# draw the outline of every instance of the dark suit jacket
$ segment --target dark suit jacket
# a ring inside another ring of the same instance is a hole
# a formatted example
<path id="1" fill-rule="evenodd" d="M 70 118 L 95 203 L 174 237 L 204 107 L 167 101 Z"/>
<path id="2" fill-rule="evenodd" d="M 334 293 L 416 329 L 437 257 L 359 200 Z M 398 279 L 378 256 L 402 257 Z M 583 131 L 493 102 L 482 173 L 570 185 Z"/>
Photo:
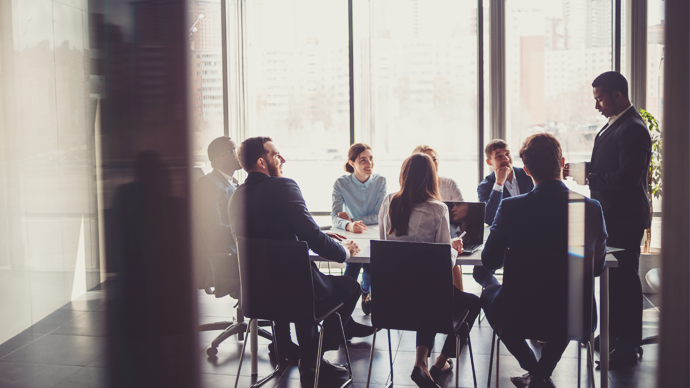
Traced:
<path id="1" fill-rule="evenodd" d="M 497 210 L 502 199 L 510 197 L 511 195 L 505 185 L 502 193 L 494 190 L 493 189 L 496 179 L 494 171 L 480 183 L 477 190 L 479 201 L 486 203 L 485 223 L 489 225 L 493 223 Z M 517 179 L 519 189 L 521 194 L 527 193 L 533 189 L 534 185 L 532 179 L 526 174 L 522 168 L 514 167 L 514 171 L 515 179 Z"/>
<path id="2" fill-rule="evenodd" d="M 650 207 L 647 189 L 648 173 L 651 154 L 651 139 L 648 130 L 634 105 L 610 126 L 606 125 L 604 132 L 597 135 L 592 153 L 591 161 L 587 166 L 590 173 L 589 178 L 589 185 L 592 198 L 600 201 L 604 214 L 607 227 L 611 233 L 617 233 L 648 228 L 651 224 Z"/>
<path id="3" fill-rule="evenodd" d="M 539 183 L 531 192 L 503 200 L 500 204 L 482 253 L 482 264 L 488 269 L 497 269 L 503 266 L 506 249 L 561 250 L 567 252 L 568 242 L 568 228 L 569 196 L 573 194 L 584 203 L 585 230 L 584 241 L 585 250 L 592 254 L 594 259 L 594 273 L 597 277 L 604 271 L 607 233 L 600 204 L 596 201 L 571 192 L 561 181 L 552 180 Z M 535 278 L 550 279 L 551 273 L 535 274 Z M 502 297 L 500 289 L 494 301 L 499 303 Z M 521 286 L 517 284 L 518 289 L 529 289 L 531 285 Z M 543 289 L 540 296 L 526 299 L 543 299 Z"/>
<path id="4" fill-rule="evenodd" d="M 228 212 L 232 231 L 235 236 L 266 239 L 306 241 L 311 249 L 322 257 L 339 262 L 344 262 L 347 254 L 343 247 L 321 231 L 309 213 L 298 185 L 291 179 L 279 177 L 270 177 L 262 173 L 251 172 L 245 181 L 237 190 L 229 203 Z M 332 277 L 323 274 L 312 264 L 312 276 L 316 301 L 321 301 L 331 296 L 333 289 L 331 282 Z"/>

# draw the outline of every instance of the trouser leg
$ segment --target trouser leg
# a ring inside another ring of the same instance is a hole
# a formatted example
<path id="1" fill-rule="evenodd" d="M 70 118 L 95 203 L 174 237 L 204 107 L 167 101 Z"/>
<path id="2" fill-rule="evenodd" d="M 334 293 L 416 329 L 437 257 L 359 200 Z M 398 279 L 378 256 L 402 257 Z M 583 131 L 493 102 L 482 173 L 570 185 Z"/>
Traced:
<path id="1" fill-rule="evenodd" d="M 522 368 L 531 373 L 535 371 L 537 366 L 537 361 L 535 356 L 531 349 L 523 338 L 511 338 L 510 336 L 502 335 L 501 340 L 510 352 L 517 360 Z M 484 289 L 480 297 L 480 303 L 486 314 L 486 318 L 493 327 L 500 327 L 499 312 L 501 305 L 496 301 L 497 297 L 500 293 L 502 286 L 498 285 L 491 285 Z"/>
<path id="2" fill-rule="evenodd" d="M 358 300 L 361 292 L 361 288 L 357 282 L 351 278 L 342 276 L 330 276 L 330 281 L 333 289 L 330 297 L 320 301 L 315 301 L 315 311 L 325 311 L 328 307 L 343 303 L 343 305 L 336 311 L 340 313 L 343 325 L 347 324 Z M 300 323 L 296 323 L 295 327 L 300 349 L 300 357 L 303 362 L 310 362 L 315 361 L 318 348 L 318 331 L 316 325 Z M 335 313 L 324 321 L 323 325 L 325 331 L 323 341 L 323 348 L 328 349 L 331 343 L 339 339 L 342 335 L 340 331 L 340 324 Z"/>
<path id="3" fill-rule="evenodd" d="M 331 306 L 344 303 L 337 311 L 341 316 L 343 327 L 346 327 L 350 321 L 351 315 L 354 310 L 361 293 L 361 287 L 356 281 L 348 277 L 340 276 L 336 276 L 331 279 L 334 289 L 332 295 L 327 299 L 315 303 L 316 311 L 324 310 Z M 336 343 L 341 340 L 342 335 L 339 320 L 335 313 L 332 314 L 324 321 L 323 326 L 325 331 L 324 335 L 323 344 L 325 349 L 329 349 Z"/>
<path id="4" fill-rule="evenodd" d="M 495 270 L 489 270 L 482 266 L 475 266 L 473 270 L 473 277 L 475 281 L 483 287 L 486 288 L 491 285 L 498 285 L 500 284 L 494 275 Z"/>
<path id="5" fill-rule="evenodd" d="M 636 232 L 619 233 L 614 230 L 610 234 L 607 245 L 624 248 L 625 250 L 614 254 L 618 261 L 618 268 L 611 268 L 609 274 L 610 310 L 610 318 L 609 325 L 612 339 L 618 338 L 618 343 L 624 346 L 633 347 L 639 346 L 642 338 L 642 321 L 643 303 L 642 289 L 638 273 L 640 250 L 640 243 L 644 230 L 640 230 Z"/>
<path id="6" fill-rule="evenodd" d="M 542 377 L 547 377 L 551 376 L 564 351 L 567 347 L 570 341 L 567 337 L 559 339 L 548 339 L 543 346 L 541 353 L 541 357 L 538 362 L 537 368 L 534 373 Z"/>
<path id="7" fill-rule="evenodd" d="M 275 321 L 275 330 L 274 334 L 275 334 L 274 342 L 277 342 L 278 346 L 285 346 L 292 341 L 291 337 L 290 328 L 290 323 L 282 321 Z"/>
<path id="8" fill-rule="evenodd" d="M 480 299 L 476 295 L 463 292 L 456 288 L 454 288 L 454 311 L 458 312 L 467 308 L 469 311 L 466 321 L 468 324 L 470 331 L 480 311 Z M 456 339 L 455 335 L 448 335 L 441 352 L 445 356 L 449 358 L 455 357 L 456 353 Z M 466 339 L 465 336 L 464 329 L 461 327 L 459 332 L 461 340 L 461 349 L 465 344 Z"/>
<path id="9" fill-rule="evenodd" d="M 363 267 L 362 276 L 362 290 L 365 294 L 370 292 L 371 279 L 370 270 L 370 264 L 363 264 L 362 267 Z"/>
<path id="10" fill-rule="evenodd" d="M 362 267 L 362 263 L 347 263 L 346 266 L 345 271 L 343 276 L 345 276 L 353 279 L 356 281 L 358 280 L 360 272 L 360 270 Z"/>

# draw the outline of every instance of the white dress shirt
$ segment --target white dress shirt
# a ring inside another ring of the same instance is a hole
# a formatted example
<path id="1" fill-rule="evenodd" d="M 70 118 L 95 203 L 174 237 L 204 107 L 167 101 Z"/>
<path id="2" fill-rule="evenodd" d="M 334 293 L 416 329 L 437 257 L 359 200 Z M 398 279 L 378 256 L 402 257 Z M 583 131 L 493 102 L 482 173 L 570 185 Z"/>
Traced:
<path id="1" fill-rule="evenodd" d="M 440 182 L 439 186 L 440 196 L 442 201 L 464 201 L 460 190 L 457 184 L 453 179 L 444 177 L 440 177 Z"/>
<path id="2" fill-rule="evenodd" d="M 391 221 L 389 213 L 391 197 L 395 194 L 389 194 L 384 200 L 379 213 L 379 234 L 381 240 L 385 240 L 428 243 L 441 243 L 448 244 L 451 253 L 452 265 L 455 265 L 455 261 L 457 257 L 457 251 L 450 246 L 451 240 L 449 218 L 449 212 L 447 207 L 443 202 L 432 200 L 421 204 L 415 205 L 411 213 L 408 228 L 408 232 L 406 236 L 396 236 L 394 231 L 391 235 L 387 233 L 391 226 Z"/>
<path id="3" fill-rule="evenodd" d="M 235 178 L 225 173 L 219 169 L 216 169 L 223 175 L 221 176 L 225 177 L 228 182 L 236 189 L 239 183 L 238 182 Z"/>
<path id="4" fill-rule="evenodd" d="M 600 131 L 599 136 L 604 133 L 606 129 L 607 129 L 619 118 L 633 106 L 632 104 L 629 106 L 619 114 L 617 115 L 610 116 L 608 119 L 608 125 Z"/>
<path id="5" fill-rule="evenodd" d="M 496 183 L 494 184 L 493 189 L 493 190 L 498 191 L 502 193 L 504 185 L 512 197 L 514 197 L 520 195 L 520 192 L 518 183 L 516 177 L 515 171 L 513 168 L 513 179 L 509 181 L 507 178 L 503 185 L 500 185 Z"/>

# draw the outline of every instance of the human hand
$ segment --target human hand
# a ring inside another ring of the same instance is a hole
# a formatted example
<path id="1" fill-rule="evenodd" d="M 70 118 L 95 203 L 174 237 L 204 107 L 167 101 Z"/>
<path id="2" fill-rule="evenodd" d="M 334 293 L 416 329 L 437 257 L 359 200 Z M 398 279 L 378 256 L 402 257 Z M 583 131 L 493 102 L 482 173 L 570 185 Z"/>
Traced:
<path id="1" fill-rule="evenodd" d="M 337 215 L 339 218 L 344 219 L 349 221 L 353 221 L 352 220 L 346 212 L 338 212 Z"/>
<path id="2" fill-rule="evenodd" d="M 349 251 L 351 257 L 357 255 L 361 250 L 356 242 L 352 240 L 345 240 L 342 244 L 343 247 Z"/>
<path id="3" fill-rule="evenodd" d="M 586 167 L 586 163 L 582 162 L 577 163 L 568 163 L 568 176 L 572 177 L 577 184 L 581 185 L 585 185 L 587 181 L 589 174 Z"/>
<path id="4" fill-rule="evenodd" d="M 343 235 L 333 232 L 325 232 L 326 235 L 337 241 L 343 241 L 347 239 L 347 237 Z"/>
<path id="5" fill-rule="evenodd" d="M 463 253 L 463 246 L 462 237 L 457 237 L 451 240 L 451 247 L 457 251 L 459 255 L 460 254 Z"/>
<path id="6" fill-rule="evenodd" d="M 348 230 L 354 233 L 362 233 L 367 230 L 367 226 L 363 224 L 362 220 L 354 222 L 348 224 L 347 229 Z"/>
<path id="7" fill-rule="evenodd" d="M 508 166 L 502 166 L 495 171 L 496 179 L 496 184 L 503 186 L 507 178 L 512 170 L 512 167 Z"/>

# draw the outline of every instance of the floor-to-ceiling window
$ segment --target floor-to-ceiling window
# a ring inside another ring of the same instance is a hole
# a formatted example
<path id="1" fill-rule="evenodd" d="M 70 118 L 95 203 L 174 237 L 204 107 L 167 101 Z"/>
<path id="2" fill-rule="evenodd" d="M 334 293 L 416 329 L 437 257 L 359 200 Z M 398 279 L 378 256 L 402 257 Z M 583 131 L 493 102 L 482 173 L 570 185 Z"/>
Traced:
<path id="1" fill-rule="evenodd" d="M 611 69 L 611 0 L 560 0 L 556 1 L 506 0 L 506 58 L 507 140 L 516 158 L 523 140 L 532 133 L 545 132 L 553 134 L 561 144 L 566 162 L 589 160 L 597 131 L 605 124 L 605 119 L 594 107 L 591 84 L 596 76 Z M 584 194 L 588 194 L 587 187 L 572 187 Z"/>

